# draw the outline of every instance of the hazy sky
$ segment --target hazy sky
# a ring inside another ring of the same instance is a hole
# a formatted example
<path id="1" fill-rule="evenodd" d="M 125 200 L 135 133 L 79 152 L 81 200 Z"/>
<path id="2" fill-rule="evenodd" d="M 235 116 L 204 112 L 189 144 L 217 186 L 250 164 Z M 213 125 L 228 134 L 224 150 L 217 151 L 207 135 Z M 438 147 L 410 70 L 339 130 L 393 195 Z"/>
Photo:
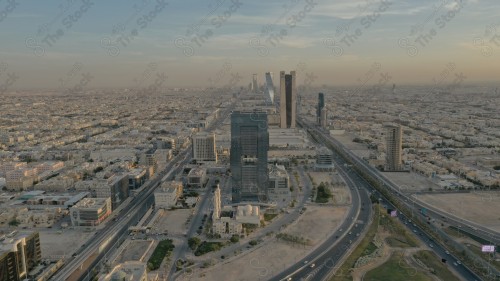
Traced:
<path id="1" fill-rule="evenodd" d="M 500 68 L 500 0 L 452 0 L 442 1 L 412 0 L 401 1 L 349 0 L 218 0 L 59 0 L 0 0 L 0 89 L 78 87 L 143 87 L 156 84 L 171 87 L 224 86 L 230 84 L 249 85 L 252 73 L 258 73 L 262 83 L 265 71 L 298 70 L 299 83 L 341 85 L 386 82 L 391 84 L 416 83 L 452 83 L 456 76 L 465 83 L 483 81 L 498 81 Z"/>

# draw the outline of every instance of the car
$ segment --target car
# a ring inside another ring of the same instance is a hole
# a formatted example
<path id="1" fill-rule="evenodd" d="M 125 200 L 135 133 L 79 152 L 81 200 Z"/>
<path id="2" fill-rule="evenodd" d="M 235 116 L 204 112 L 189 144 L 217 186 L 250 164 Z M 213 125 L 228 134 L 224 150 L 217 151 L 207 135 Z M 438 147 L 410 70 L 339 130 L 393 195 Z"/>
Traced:
<path id="1" fill-rule="evenodd" d="M 461 265 L 461 262 L 457 260 L 456 263 L 459 265 Z"/>
<path id="2" fill-rule="evenodd" d="M 456 262 L 452 263 L 456 266 L 458 266 L 458 264 Z"/>
<path id="3" fill-rule="evenodd" d="M 310 261 L 307 260 L 303 262 L 305 263 L 303 264 L 306 264 Z"/>
<path id="4" fill-rule="evenodd" d="M 353 233 L 351 232 L 347 233 L 350 235 Z"/>
<path id="5" fill-rule="evenodd" d="M 429 247 L 433 248 L 435 246 L 433 244 L 429 244 Z"/>
<path id="6" fill-rule="evenodd" d="M 450 255 L 450 252 L 449 251 L 445 251 L 446 254 L 449 255 Z"/>
<path id="7" fill-rule="evenodd" d="M 314 268 L 315 267 L 315 263 L 314 263 L 310 265 L 310 268 Z"/>
<path id="8" fill-rule="evenodd" d="M 292 279 L 290 276 L 287 280 L 287 281 L 291 281 Z"/>
<path id="9" fill-rule="evenodd" d="M 361 235 L 358 233 L 355 235 L 358 237 Z"/>

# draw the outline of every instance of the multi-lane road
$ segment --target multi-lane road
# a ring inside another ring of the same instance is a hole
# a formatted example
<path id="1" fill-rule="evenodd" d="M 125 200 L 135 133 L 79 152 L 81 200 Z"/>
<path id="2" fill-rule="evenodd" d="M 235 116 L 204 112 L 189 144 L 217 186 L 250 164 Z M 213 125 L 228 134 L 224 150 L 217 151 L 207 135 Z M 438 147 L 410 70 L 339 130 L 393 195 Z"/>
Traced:
<path id="1" fill-rule="evenodd" d="M 50 280 L 89 280 L 92 269 L 99 265 L 103 259 L 118 241 L 127 235 L 129 226 L 135 225 L 146 211 L 154 202 L 153 193 L 154 189 L 158 186 L 162 177 L 168 176 L 173 174 L 175 164 L 179 162 L 184 163 L 188 160 L 185 156 L 189 153 L 189 148 L 179 153 L 166 167 L 165 170 L 156 175 L 156 177 L 149 181 L 143 189 L 144 190 L 131 200 L 127 208 L 123 208 L 119 215 L 119 219 L 115 221 L 109 221 L 105 227 L 98 231 L 92 239 L 78 250 L 73 257 L 67 259 L 64 265 Z"/>
<path id="2" fill-rule="evenodd" d="M 417 234 L 421 240 L 425 243 L 439 256 L 451 261 L 448 265 L 452 264 L 454 265 L 453 269 L 466 280 L 480 280 L 482 279 L 466 267 L 461 264 L 459 260 L 447 253 L 446 249 L 440 245 L 432 241 L 430 235 L 418 227 L 416 224 L 407 222 L 410 221 L 400 212 L 399 219 L 406 223 L 405 225 L 413 232 Z M 396 209 L 389 201 L 380 194 L 370 185 L 353 169 L 350 168 L 347 176 L 357 183 L 365 182 L 370 191 L 376 193 L 379 197 L 383 199 L 382 203 L 389 208 Z M 324 137 L 322 138 L 333 143 L 335 140 L 320 130 L 319 130 L 312 125 L 307 126 Z M 335 157 L 337 164 L 341 163 L 342 165 L 347 164 L 340 156 L 335 153 Z M 397 191 L 399 196 L 404 196 L 398 193 L 398 189 L 391 181 L 387 181 L 387 184 L 392 184 L 392 192 L 396 193 Z M 340 147 L 350 154 L 353 153 L 337 143 L 337 147 Z M 365 163 L 360 163 L 364 166 L 369 166 L 372 173 L 374 168 Z M 359 160 L 355 155 L 351 155 L 352 158 Z M 380 175 L 377 171 L 376 175 Z"/>

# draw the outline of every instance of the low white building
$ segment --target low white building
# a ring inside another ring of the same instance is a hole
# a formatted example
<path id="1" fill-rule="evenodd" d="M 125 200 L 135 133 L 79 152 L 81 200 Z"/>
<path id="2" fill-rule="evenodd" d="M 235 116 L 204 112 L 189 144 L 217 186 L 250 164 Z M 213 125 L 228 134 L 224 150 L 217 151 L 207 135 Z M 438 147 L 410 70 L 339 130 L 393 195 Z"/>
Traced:
<path id="1" fill-rule="evenodd" d="M 191 169 L 188 175 L 188 184 L 190 187 L 201 188 L 205 183 L 207 179 L 206 173 L 206 169 L 205 169 L 197 167 L 192 169 Z"/>
<path id="2" fill-rule="evenodd" d="M 238 206 L 237 208 L 236 217 L 236 221 L 240 223 L 244 223 L 251 224 L 259 225 L 260 223 L 260 210 L 259 206 L 245 205 L 243 206 Z"/>
<path id="3" fill-rule="evenodd" d="M 176 181 L 166 181 L 168 182 L 163 182 L 161 186 L 155 190 L 154 194 L 155 200 L 155 204 L 156 208 L 161 208 L 168 209 L 174 207 L 177 201 L 182 194 L 183 188 L 182 182 Z"/>
<path id="4" fill-rule="evenodd" d="M 234 235 L 238 235 L 242 233 L 243 228 L 241 223 L 237 221 L 233 218 L 229 216 L 221 216 L 221 200 L 220 189 L 218 185 L 214 192 L 213 204 L 214 206 L 214 211 L 212 215 L 212 232 L 219 235 L 224 238 L 228 238 Z"/>
<path id="5" fill-rule="evenodd" d="M 284 166 L 280 165 L 268 165 L 269 177 L 269 184 L 268 191 L 269 201 L 280 202 L 287 200 L 290 196 L 289 181 L 289 176 Z"/>

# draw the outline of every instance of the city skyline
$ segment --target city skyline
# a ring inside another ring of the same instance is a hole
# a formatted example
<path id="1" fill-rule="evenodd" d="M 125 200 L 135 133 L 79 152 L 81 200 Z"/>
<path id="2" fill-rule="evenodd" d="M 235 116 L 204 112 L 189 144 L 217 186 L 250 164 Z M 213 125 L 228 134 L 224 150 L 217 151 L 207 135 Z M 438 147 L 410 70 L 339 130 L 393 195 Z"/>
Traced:
<path id="1" fill-rule="evenodd" d="M 152 81 L 156 75 L 164 74 L 164 85 L 171 87 L 221 87 L 226 85 L 232 74 L 244 77 L 235 85 L 247 86 L 253 73 L 258 73 L 262 81 L 264 72 L 271 71 L 278 72 L 277 65 L 284 69 L 297 70 L 301 81 L 308 74 L 315 74 L 314 85 L 356 85 L 373 63 L 378 62 L 396 84 L 432 84 L 440 74 L 435 65 L 455 64 L 457 70 L 465 76 L 467 83 L 498 82 L 496 75 L 499 69 L 494 58 L 499 56 L 500 47 L 499 26 L 495 11 L 500 5 L 497 1 L 474 0 L 422 1 L 411 3 L 396 1 L 338 1 L 331 3 L 320 1 L 274 1 L 263 3 L 250 3 L 234 1 L 211 1 L 201 5 L 193 1 L 174 3 L 151 1 L 100 2 L 56 1 L 43 2 L 29 1 L 10 6 L 6 3 L 1 5 L 0 34 L 3 43 L 0 49 L 1 81 L 6 89 L 59 88 L 68 75 L 75 74 L 73 84 L 78 84 L 80 75 L 87 74 L 86 88 L 116 87 L 133 89 L 148 72 Z M 12 73 L 18 78 L 5 82 Z"/>

